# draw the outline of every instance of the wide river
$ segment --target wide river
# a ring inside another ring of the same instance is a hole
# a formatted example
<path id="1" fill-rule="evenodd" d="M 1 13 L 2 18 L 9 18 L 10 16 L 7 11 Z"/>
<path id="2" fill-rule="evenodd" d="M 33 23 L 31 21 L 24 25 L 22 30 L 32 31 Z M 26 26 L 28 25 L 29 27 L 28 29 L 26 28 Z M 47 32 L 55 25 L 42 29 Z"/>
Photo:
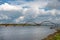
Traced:
<path id="1" fill-rule="evenodd" d="M 46 37 L 50 34 L 54 33 L 56 31 L 53 29 L 49 29 L 49 27 L 41 26 L 42 27 L 34 26 L 27 26 L 29 27 L 25 26 L 27 27 L 0 27 L 0 40 L 40 40 Z"/>

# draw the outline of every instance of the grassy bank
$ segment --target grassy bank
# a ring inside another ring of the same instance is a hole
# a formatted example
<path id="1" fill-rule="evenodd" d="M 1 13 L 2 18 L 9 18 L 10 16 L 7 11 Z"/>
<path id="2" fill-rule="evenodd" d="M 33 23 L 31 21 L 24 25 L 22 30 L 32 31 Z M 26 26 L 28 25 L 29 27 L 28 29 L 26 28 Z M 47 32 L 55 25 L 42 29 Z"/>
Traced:
<path id="1" fill-rule="evenodd" d="M 47 36 L 46 38 L 42 39 L 43 40 L 60 40 L 60 30 L 56 30 L 58 31 L 54 33 Z"/>

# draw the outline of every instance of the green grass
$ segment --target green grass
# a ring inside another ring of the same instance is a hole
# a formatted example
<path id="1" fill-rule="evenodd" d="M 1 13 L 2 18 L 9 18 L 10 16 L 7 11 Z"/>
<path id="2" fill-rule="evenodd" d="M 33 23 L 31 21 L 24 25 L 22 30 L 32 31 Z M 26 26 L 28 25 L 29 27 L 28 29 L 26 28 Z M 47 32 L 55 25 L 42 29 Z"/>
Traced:
<path id="1" fill-rule="evenodd" d="M 60 40 L 60 33 L 58 33 L 54 36 L 53 40 Z"/>
<path id="2" fill-rule="evenodd" d="M 41 40 L 60 40 L 60 30 L 58 30 L 58 31 L 50 35 L 47 35 L 49 36 Z"/>

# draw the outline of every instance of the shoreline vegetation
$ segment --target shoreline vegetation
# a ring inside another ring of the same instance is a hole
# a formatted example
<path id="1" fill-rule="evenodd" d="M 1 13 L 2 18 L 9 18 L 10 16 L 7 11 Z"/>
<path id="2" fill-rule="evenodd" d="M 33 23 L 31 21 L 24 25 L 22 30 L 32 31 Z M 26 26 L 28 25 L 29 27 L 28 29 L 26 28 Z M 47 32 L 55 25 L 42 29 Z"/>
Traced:
<path id="1" fill-rule="evenodd" d="M 0 24 L 0 26 L 42 26 L 39 24 Z"/>
<path id="2" fill-rule="evenodd" d="M 42 39 L 43 40 L 60 40 L 60 30 L 56 29 L 58 30 L 54 33 L 47 36 L 46 38 Z"/>
<path id="3" fill-rule="evenodd" d="M 53 25 L 48 25 L 36 24 L 28 24 L 24 23 L 26 24 L 0 24 L 0 26 L 55 26 Z"/>

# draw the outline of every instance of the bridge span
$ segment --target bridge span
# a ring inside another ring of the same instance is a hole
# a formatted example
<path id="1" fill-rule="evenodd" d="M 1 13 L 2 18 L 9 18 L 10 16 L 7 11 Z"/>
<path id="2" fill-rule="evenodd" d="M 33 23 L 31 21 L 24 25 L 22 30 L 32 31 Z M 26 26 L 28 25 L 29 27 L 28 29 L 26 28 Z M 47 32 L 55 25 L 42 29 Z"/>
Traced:
<path id="1" fill-rule="evenodd" d="M 57 27 L 58 25 L 50 21 L 44 21 L 40 23 L 39 24 L 34 22 L 31 24 L 27 23 L 29 22 L 22 24 L 0 24 L 0 26 L 6 26 L 4 27 L 15 26 L 24 26 L 22 27 L 27 26 L 50 26 L 52 28 L 50 29 Z"/>

